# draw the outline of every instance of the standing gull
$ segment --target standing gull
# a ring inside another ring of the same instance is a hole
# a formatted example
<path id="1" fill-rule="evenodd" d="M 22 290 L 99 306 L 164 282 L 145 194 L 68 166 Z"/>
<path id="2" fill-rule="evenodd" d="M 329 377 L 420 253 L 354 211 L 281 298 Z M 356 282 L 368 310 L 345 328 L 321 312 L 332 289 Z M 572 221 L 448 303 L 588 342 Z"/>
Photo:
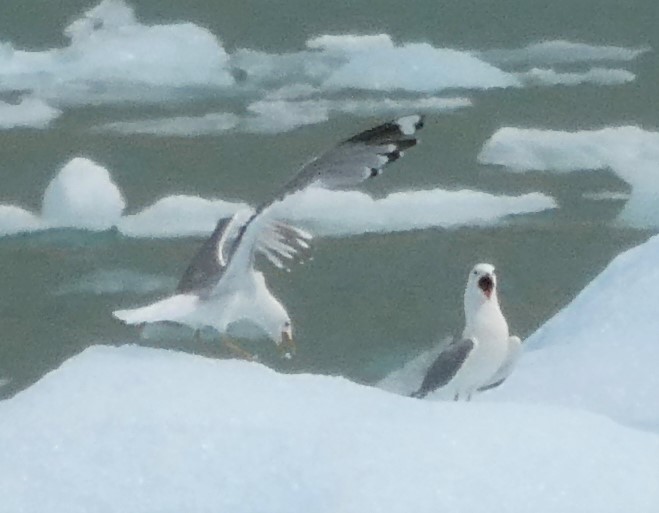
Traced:
<path id="1" fill-rule="evenodd" d="M 465 327 L 460 340 L 453 341 L 440 353 L 428 370 L 420 387 L 411 397 L 423 398 L 432 391 L 439 390 L 442 397 L 469 400 L 473 393 L 495 387 L 502 383 L 511 372 L 520 352 L 520 338 L 509 335 L 508 325 L 500 309 L 497 292 L 497 280 L 494 267 L 489 264 L 482 263 L 476 265 L 469 273 L 464 295 Z"/>
<path id="2" fill-rule="evenodd" d="M 175 294 L 149 305 L 133 309 L 115 311 L 113 315 L 127 324 L 138 325 L 161 322 L 171 322 L 188 326 L 197 331 L 209 326 L 224 335 L 235 322 L 247 321 L 257 326 L 287 355 L 295 351 L 291 319 L 284 306 L 268 289 L 264 275 L 254 268 L 256 254 L 262 254 L 277 267 L 282 268 L 308 251 L 311 234 L 278 220 L 273 213 L 273 206 L 295 193 L 311 187 L 331 189 L 350 187 L 379 175 L 387 164 L 400 158 L 405 150 L 418 144 L 414 134 L 423 126 L 423 116 L 411 115 L 382 124 L 353 136 L 305 164 L 295 177 L 277 194 L 251 212 L 238 212 L 229 220 L 223 219 L 219 221 L 214 231 L 199 250 L 184 273 Z"/>

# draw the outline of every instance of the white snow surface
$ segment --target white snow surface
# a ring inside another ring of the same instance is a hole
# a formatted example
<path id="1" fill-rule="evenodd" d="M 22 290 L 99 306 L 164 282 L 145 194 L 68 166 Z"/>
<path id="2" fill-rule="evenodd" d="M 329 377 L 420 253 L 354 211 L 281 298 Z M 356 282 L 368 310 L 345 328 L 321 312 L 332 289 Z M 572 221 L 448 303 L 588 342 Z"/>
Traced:
<path id="1" fill-rule="evenodd" d="M 506 127 L 500 129 L 486 142 L 477 159 L 482 163 L 505 166 L 508 170 L 517 172 L 534 171 L 546 171 L 562 173 L 586 170 L 608 169 L 630 185 L 632 189 L 630 198 L 619 215 L 620 222 L 639 228 L 656 228 L 659 224 L 659 133 L 632 126 L 623 126 L 573 132 Z"/>
<path id="2" fill-rule="evenodd" d="M 659 300 L 659 236 L 654 236 L 645 243 L 621 254 L 570 303 L 544 325 L 526 341 L 524 354 L 513 374 L 502 386 L 483 396 L 492 400 L 541 402 L 564 405 L 605 414 L 621 422 L 650 429 L 659 432 L 659 409 L 656 404 L 659 393 L 659 374 L 656 369 L 659 358 L 659 316 L 655 313 Z M 659 466 L 654 474 L 659 479 Z"/>
<path id="3" fill-rule="evenodd" d="M 121 217 L 125 204 L 121 191 L 112 180 L 110 174 L 106 169 L 86 158 L 76 157 L 66 164 L 48 185 L 44 193 L 42 208 L 42 217 L 49 226 L 66 227 L 74 227 L 83 229 L 100 230 L 108 229 L 116 225 Z"/>
<path id="4" fill-rule="evenodd" d="M 68 361 L 27 390 L 0 404 L 0 493 L 3 511 L 29 513 L 129 511 L 133 513 L 163 511 L 253 513 L 388 512 L 486 512 L 495 511 L 651 513 L 659 503 L 659 489 L 656 485 L 659 436 L 627 428 L 598 415 L 564 408 L 529 404 L 428 402 L 404 398 L 335 377 L 278 374 L 260 365 L 241 361 L 217 361 L 170 351 L 126 346 L 118 348 L 94 346 Z"/>
<path id="5" fill-rule="evenodd" d="M 18 104 L 12 104 L 0 101 L 0 129 L 9 129 L 19 127 L 37 128 L 42 129 L 48 127 L 52 121 L 61 115 L 61 110 L 51 107 L 40 99 L 27 97 L 28 98 L 22 98 Z"/>

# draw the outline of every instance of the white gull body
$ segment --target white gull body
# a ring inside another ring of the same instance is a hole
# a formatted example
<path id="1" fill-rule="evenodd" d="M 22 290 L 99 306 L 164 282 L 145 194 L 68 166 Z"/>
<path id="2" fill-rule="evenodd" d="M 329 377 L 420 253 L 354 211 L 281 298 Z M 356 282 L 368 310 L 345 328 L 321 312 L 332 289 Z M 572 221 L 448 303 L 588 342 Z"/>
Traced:
<path id="1" fill-rule="evenodd" d="M 453 341 L 440 353 L 428 370 L 421 386 L 412 396 L 417 397 L 424 397 L 432 392 L 434 397 L 446 399 L 469 399 L 477 391 L 497 386 L 511 373 L 520 351 L 520 339 L 509 335 L 508 325 L 499 305 L 497 290 L 497 281 L 494 266 L 482 263 L 475 266 L 469 273 L 464 295 L 465 327 L 460 340 Z"/>
<path id="2" fill-rule="evenodd" d="M 289 196 L 310 187 L 331 189 L 350 187 L 380 175 L 385 166 L 403 156 L 404 151 L 416 145 L 415 132 L 423 127 L 423 116 L 411 115 L 387 122 L 359 133 L 341 143 L 307 163 L 283 189 L 253 211 L 237 212 L 231 220 L 219 220 L 215 230 L 199 250 L 185 272 L 174 295 L 146 306 L 128 310 L 116 310 L 113 315 L 127 324 L 138 325 L 162 322 L 171 322 L 188 326 L 196 330 L 209 326 L 224 335 L 231 325 L 246 321 L 256 326 L 279 346 L 285 344 L 292 347 L 292 324 L 284 305 L 269 291 L 264 275 L 254 269 L 256 254 L 262 254 L 278 268 L 287 268 L 288 262 L 304 255 L 309 247 L 311 234 L 277 220 L 273 207 Z"/>

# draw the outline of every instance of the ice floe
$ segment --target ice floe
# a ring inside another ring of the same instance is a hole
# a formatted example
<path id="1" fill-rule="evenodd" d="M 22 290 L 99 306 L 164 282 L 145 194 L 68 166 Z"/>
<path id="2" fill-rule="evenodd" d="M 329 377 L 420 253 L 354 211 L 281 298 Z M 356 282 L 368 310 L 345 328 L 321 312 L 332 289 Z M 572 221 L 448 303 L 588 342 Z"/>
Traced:
<path id="1" fill-rule="evenodd" d="M 115 269 L 113 270 L 97 270 L 83 275 L 76 280 L 57 289 L 53 294 L 58 295 L 77 295 L 92 294 L 96 295 L 123 294 L 129 293 L 139 295 L 148 294 L 159 291 L 173 289 L 176 285 L 176 279 L 151 274 L 142 273 L 127 269 Z"/>
<path id="2" fill-rule="evenodd" d="M 653 430 L 659 432 L 659 410 L 656 405 L 659 392 L 659 374 L 656 369 L 659 358 L 659 317 L 656 313 L 656 306 L 659 302 L 659 235 L 617 257 L 580 294 L 529 338 L 525 344 L 526 349 L 515 371 L 506 383 L 487 395 L 487 399 L 551 403 L 595 411 L 609 416 L 620 422 Z"/>
<path id="3" fill-rule="evenodd" d="M 63 167 L 48 185 L 44 193 L 42 208 L 42 218 L 49 226 L 64 227 L 74 227 L 82 229 L 105 230 L 117 225 L 125 206 L 125 202 L 121 192 L 114 182 L 106 169 L 86 158 L 76 157 Z"/>
<path id="4" fill-rule="evenodd" d="M 95 230 L 117 229 L 126 236 L 159 238 L 197 236 L 210 233 L 219 219 L 229 217 L 238 211 L 253 208 L 243 202 L 184 195 L 165 196 L 137 213 L 123 215 L 125 204 L 121 191 L 113 181 L 108 170 L 85 158 L 76 157 L 63 167 L 47 187 L 40 216 L 14 205 L 0 205 L 0 236 L 56 228 Z M 315 188 L 292 196 L 276 206 L 280 217 L 309 228 L 319 235 L 342 236 L 373 232 L 403 231 L 434 227 L 451 228 L 464 225 L 486 225 L 500 222 L 508 216 L 534 213 L 556 208 L 554 198 L 538 193 L 531 193 L 518 196 L 495 195 L 476 191 L 448 191 L 440 189 L 395 192 L 377 200 L 359 191 L 331 191 Z"/>
<path id="5" fill-rule="evenodd" d="M 503 166 L 512 171 L 547 171 L 561 173 L 589 170 L 608 169 L 631 186 L 631 195 L 618 217 L 620 221 L 633 227 L 646 228 L 659 226 L 659 133 L 632 126 L 623 126 L 574 132 L 506 127 L 499 130 L 486 142 L 478 157 L 479 162 Z"/>
<path id="6" fill-rule="evenodd" d="M 653 512 L 659 499 L 655 465 L 659 458 L 659 436 L 621 426 L 598 414 L 538 404 L 469 403 L 434 403 L 404 398 L 335 377 L 278 374 L 258 364 L 239 361 L 218 361 L 181 353 L 128 346 L 117 348 L 95 346 L 74 357 L 17 396 L 0 403 L 0 491 L 6 511 L 49 513 L 62 511 L 131 512 L 175 511 L 254 512 L 347 512 L 382 511 L 386 513 L 446 510 L 471 513 L 496 510 L 549 512 Z"/>
<path id="7" fill-rule="evenodd" d="M 13 104 L 0 101 L 0 129 L 9 129 L 18 127 L 41 128 L 46 128 L 55 119 L 61 115 L 61 110 L 51 107 L 40 99 L 27 97 L 21 99 L 19 103 Z"/>
<path id="8" fill-rule="evenodd" d="M 620 69 L 598 68 L 593 68 L 583 72 L 558 72 L 552 69 L 540 68 L 534 68 L 528 71 L 516 73 L 514 74 L 524 85 L 531 86 L 553 86 L 560 85 L 571 86 L 583 84 L 605 85 L 609 86 L 623 84 L 634 81 L 636 75 L 626 70 Z"/>

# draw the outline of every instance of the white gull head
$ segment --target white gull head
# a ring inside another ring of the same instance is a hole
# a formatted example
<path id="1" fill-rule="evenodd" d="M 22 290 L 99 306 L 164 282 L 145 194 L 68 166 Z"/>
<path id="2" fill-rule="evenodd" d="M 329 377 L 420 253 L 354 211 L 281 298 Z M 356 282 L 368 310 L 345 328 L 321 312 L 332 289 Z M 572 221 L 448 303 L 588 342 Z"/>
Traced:
<path id="1" fill-rule="evenodd" d="M 497 278 L 494 266 L 487 263 L 478 263 L 469 273 L 464 295 L 465 328 L 462 337 L 469 338 L 474 337 L 479 340 L 490 339 L 505 340 L 509 336 L 507 323 L 500 309 L 497 292 Z"/>

